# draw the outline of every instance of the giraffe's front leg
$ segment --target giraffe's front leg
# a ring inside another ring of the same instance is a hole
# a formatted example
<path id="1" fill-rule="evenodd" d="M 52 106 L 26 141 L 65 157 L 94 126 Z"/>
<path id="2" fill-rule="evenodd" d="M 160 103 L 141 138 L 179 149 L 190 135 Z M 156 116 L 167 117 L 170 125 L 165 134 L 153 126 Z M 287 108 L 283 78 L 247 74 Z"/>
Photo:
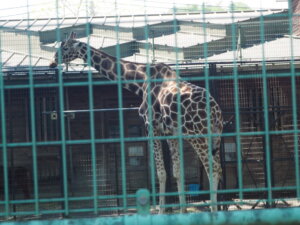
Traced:
<path id="1" fill-rule="evenodd" d="M 161 144 L 162 143 L 158 140 L 154 140 L 154 153 L 156 166 L 157 174 L 159 182 L 159 193 L 161 194 L 159 197 L 159 214 L 161 214 L 165 212 L 165 198 L 166 182 L 166 172 L 164 164 L 163 155 Z"/>
<path id="2" fill-rule="evenodd" d="M 171 153 L 172 160 L 173 166 L 173 175 L 177 182 L 177 186 L 179 195 L 180 211 L 182 213 L 186 213 L 186 200 L 184 192 L 184 182 L 181 178 L 180 159 L 179 151 L 178 146 L 178 140 L 171 139 L 173 140 L 167 140 Z"/>
<path id="3" fill-rule="evenodd" d="M 166 172 L 164 164 L 163 154 L 162 150 L 161 141 L 159 140 L 155 140 L 154 138 L 153 142 L 154 144 L 153 149 L 155 160 L 156 168 L 159 184 L 159 193 L 161 194 L 159 197 L 159 214 L 161 214 L 165 212 L 165 194 L 164 196 L 166 189 Z M 148 134 L 148 136 L 150 135 L 149 130 L 149 123 L 147 115 L 148 115 L 147 105 L 147 101 L 144 101 L 140 107 L 139 113 L 143 118 L 145 122 L 146 126 L 146 130 Z M 159 130 L 155 129 L 153 129 L 153 136 L 160 136 L 160 134 Z"/>
<path id="4" fill-rule="evenodd" d="M 213 187 L 212 186 L 213 190 L 212 198 L 211 200 L 213 204 L 211 207 L 211 212 L 214 212 L 218 211 L 217 200 L 217 193 L 218 187 L 220 180 L 220 179 L 222 175 L 222 171 L 219 157 L 218 156 L 216 157 L 217 156 L 213 157 L 213 163 L 214 167 L 213 168 Z"/>
<path id="5" fill-rule="evenodd" d="M 210 194 L 212 204 L 211 207 L 211 211 L 216 213 L 217 209 L 217 192 L 219 181 L 221 177 L 222 171 L 220 163 L 220 159 L 218 155 L 219 150 L 216 151 L 216 155 L 212 156 L 213 164 L 213 168 L 212 177 L 210 177 L 209 169 L 209 158 L 208 149 L 208 140 L 203 138 L 204 139 L 198 139 L 194 138 L 192 139 L 188 139 L 188 140 L 195 150 L 204 167 L 208 177 L 209 181 L 212 185 L 212 187 L 211 192 L 212 190 L 211 196 Z"/>

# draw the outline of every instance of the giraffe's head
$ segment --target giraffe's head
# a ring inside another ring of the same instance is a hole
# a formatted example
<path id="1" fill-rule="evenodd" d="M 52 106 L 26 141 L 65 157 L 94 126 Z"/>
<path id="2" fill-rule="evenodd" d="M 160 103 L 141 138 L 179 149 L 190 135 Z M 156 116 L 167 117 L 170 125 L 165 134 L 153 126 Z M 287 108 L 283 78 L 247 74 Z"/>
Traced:
<path id="1" fill-rule="evenodd" d="M 77 58 L 78 58 L 78 46 L 80 42 L 79 42 L 75 40 L 76 36 L 76 34 L 72 32 L 68 38 L 64 41 L 62 41 L 60 46 L 58 50 L 56 52 L 53 60 L 50 64 L 49 66 L 52 68 L 56 67 L 58 64 L 58 59 L 60 53 L 61 55 L 62 64 L 63 63 L 67 63 Z"/>

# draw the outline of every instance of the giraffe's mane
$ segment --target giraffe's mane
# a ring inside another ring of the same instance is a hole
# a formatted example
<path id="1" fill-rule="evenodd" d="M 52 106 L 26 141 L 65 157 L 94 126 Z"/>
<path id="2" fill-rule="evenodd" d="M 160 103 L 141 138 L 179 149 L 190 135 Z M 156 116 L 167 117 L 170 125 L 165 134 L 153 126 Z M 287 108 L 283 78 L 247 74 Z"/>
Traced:
<path id="1" fill-rule="evenodd" d="M 75 40 L 77 41 L 77 42 L 87 46 L 91 46 L 89 47 L 94 50 L 94 51 L 98 53 L 114 59 L 117 59 L 117 57 L 111 55 L 98 48 L 96 48 L 92 46 L 87 43 Z M 126 60 L 124 60 L 120 58 L 120 62 L 127 63 L 133 63 L 137 65 L 144 66 L 142 65 L 147 66 L 147 63 L 134 62 Z M 150 63 L 149 62 L 149 66 L 153 66 L 156 64 Z"/>
<path id="2" fill-rule="evenodd" d="M 165 75 L 159 72 L 154 73 L 156 74 L 151 74 L 151 78 L 155 79 L 174 78 L 177 76 L 173 74 L 176 72 L 171 69 L 170 66 L 164 63 L 144 63 L 128 61 L 129 60 L 118 59 L 118 58 L 107 53 L 100 49 L 96 48 L 92 46 L 87 43 L 76 40 L 75 41 L 81 45 L 85 46 L 85 48 L 89 48 L 88 47 L 94 52 L 97 54 L 97 53 L 102 56 L 105 57 L 109 58 L 113 61 L 115 61 L 119 60 L 120 63 L 126 64 L 130 63 L 135 65 L 138 67 L 143 67 L 145 72 L 149 66 L 151 71 L 154 67 L 159 68 L 168 67 L 169 71 L 171 71 L 172 72 L 167 75 Z"/>

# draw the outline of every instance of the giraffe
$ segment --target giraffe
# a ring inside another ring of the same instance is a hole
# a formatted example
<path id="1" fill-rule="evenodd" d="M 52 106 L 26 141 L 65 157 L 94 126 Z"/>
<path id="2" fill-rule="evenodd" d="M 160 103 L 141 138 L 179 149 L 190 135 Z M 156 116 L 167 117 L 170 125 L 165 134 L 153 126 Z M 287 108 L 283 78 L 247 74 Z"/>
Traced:
<path id="1" fill-rule="evenodd" d="M 155 64 L 151 64 L 149 69 L 151 78 L 155 80 L 149 83 L 147 73 L 147 64 L 137 63 L 121 60 L 119 60 L 121 79 L 129 81 L 123 84 L 124 87 L 141 98 L 142 102 L 139 108 L 139 114 L 143 119 L 149 136 L 149 129 L 151 124 L 154 138 L 153 143 L 154 156 L 159 186 L 159 213 L 165 213 L 165 201 L 166 173 L 163 156 L 161 141 L 155 137 L 166 135 L 178 135 L 180 129 L 184 139 L 192 146 L 203 165 L 210 181 L 212 189 L 211 200 L 211 211 L 217 211 L 217 190 L 222 171 L 220 163 L 220 137 L 223 127 L 223 122 L 221 110 L 215 99 L 208 93 L 206 89 L 195 85 L 185 81 L 178 81 L 176 72 L 167 65 L 162 63 Z M 55 54 L 54 59 L 50 64 L 51 69 L 58 65 L 58 56 L 60 51 L 62 63 L 67 63 L 77 58 L 81 58 L 84 62 L 88 62 L 88 54 L 90 54 L 90 61 L 92 66 L 109 80 L 118 80 L 118 74 L 117 69 L 118 59 L 75 39 L 75 35 L 73 32 L 66 40 L 61 43 L 60 49 Z M 176 179 L 179 196 L 180 208 L 181 212 L 186 212 L 186 202 L 181 178 L 180 161 L 178 146 L 178 138 L 167 140 L 173 165 L 173 175 Z M 209 172 L 209 146 L 211 143 L 212 149 L 212 179 L 210 179 Z M 153 104 L 149 107 L 148 98 L 149 93 Z M 207 112 L 207 101 L 210 105 L 210 116 Z M 213 134 L 212 140 L 210 144 L 208 134 Z M 178 106 L 181 110 L 181 117 L 178 116 Z"/>

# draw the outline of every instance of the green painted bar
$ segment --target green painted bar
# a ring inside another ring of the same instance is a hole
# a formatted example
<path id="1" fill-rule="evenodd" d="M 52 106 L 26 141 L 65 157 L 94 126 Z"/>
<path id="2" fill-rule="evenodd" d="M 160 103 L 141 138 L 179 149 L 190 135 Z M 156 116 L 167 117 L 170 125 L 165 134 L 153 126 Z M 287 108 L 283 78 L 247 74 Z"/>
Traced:
<path id="1" fill-rule="evenodd" d="M 235 115 L 236 127 L 235 125 L 236 133 L 237 157 L 238 167 L 237 166 L 238 179 L 239 197 L 242 201 L 243 197 L 243 185 L 242 166 L 242 162 L 241 141 L 241 134 L 240 130 L 241 126 L 240 124 L 239 93 L 239 79 L 237 67 L 236 50 L 237 52 L 237 39 L 236 41 L 237 35 L 236 36 L 237 30 L 236 25 L 234 22 L 234 5 L 232 2 L 231 7 L 231 12 L 232 26 L 231 24 L 232 37 L 231 41 L 233 53 L 233 72 L 234 78 L 233 76 L 234 88 L 234 100 L 235 106 L 234 104 Z"/>
<path id="2" fill-rule="evenodd" d="M 181 121 L 182 113 L 182 109 L 179 103 L 181 102 L 181 95 L 177 95 L 177 109 L 178 115 L 177 113 L 178 129 L 177 133 L 178 137 L 178 146 L 179 150 L 180 166 L 179 164 L 180 170 L 180 181 L 181 185 L 180 189 L 185 190 L 185 176 L 184 157 L 183 142 L 182 123 L 182 119 Z M 175 34 L 174 36 L 175 46 L 178 46 L 177 30 L 178 22 L 177 24 L 176 14 L 177 12 L 176 7 L 173 7 L 173 31 Z M 178 48 L 175 48 L 176 58 L 175 73 L 176 71 L 176 85 L 179 90 L 180 74 L 179 68 L 178 57 L 179 52 Z M 181 194 L 185 195 L 185 192 Z M 203 35 L 206 36 L 206 34 Z"/>
<path id="3" fill-rule="evenodd" d="M 36 141 L 37 143 L 36 135 L 37 137 L 36 125 L 35 104 L 35 89 L 33 86 L 34 82 L 32 64 L 32 47 L 31 38 L 28 30 L 27 35 L 27 39 L 29 59 L 29 90 L 30 96 L 29 94 L 30 114 L 31 138 L 32 144 L 31 149 L 32 147 L 32 161 L 33 179 L 34 199 L 35 215 L 39 215 L 39 200 L 38 202 L 39 196 L 38 175 L 37 153 L 37 148 Z M 27 3 L 27 15 L 29 20 L 29 16 L 30 18 L 28 2 Z M 29 26 L 29 24 L 26 25 Z"/>
<path id="4" fill-rule="evenodd" d="M 298 131 L 297 127 L 298 129 L 297 119 L 298 121 L 297 114 L 297 99 L 296 95 L 297 91 L 296 82 L 296 74 L 294 62 L 295 54 L 297 54 L 294 50 L 294 44 L 292 39 L 293 29 L 293 20 L 292 4 L 291 0 L 288 0 L 289 8 L 288 12 L 289 18 L 290 41 L 291 49 L 291 73 L 290 73 L 292 88 L 292 105 L 293 117 L 294 137 L 294 146 L 295 166 L 295 175 L 297 190 L 297 196 L 299 200 L 300 198 L 300 175 L 299 158 L 299 154 L 298 150 L 299 146 L 298 139 L 297 131 Z"/>
<path id="5" fill-rule="evenodd" d="M 154 149 L 154 142 L 153 129 L 153 125 L 151 122 L 149 125 L 149 132 L 148 136 L 149 140 L 148 145 L 149 147 L 151 172 L 150 177 L 151 175 L 151 184 L 152 198 L 152 202 L 153 206 L 157 206 L 156 194 L 157 196 L 156 189 L 156 172 L 155 168 Z M 149 57 L 150 42 L 145 42 L 144 47 L 145 45 L 146 53 L 146 67 L 147 81 L 146 79 L 147 84 L 151 84 L 153 81 L 152 77 L 150 75 L 150 65 L 151 63 Z M 147 88 L 147 92 L 148 96 L 147 99 L 147 103 L 150 104 L 152 103 L 152 99 L 149 93 L 150 93 L 151 89 L 150 90 L 150 85 L 148 85 Z M 146 10 L 146 3 L 144 0 L 144 4 L 145 12 L 144 10 L 145 18 L 145 25 L 147 25 L 148 19 L 148 14 Z M 149 28 L 148 26 L 144 26 L 144 33 L 145 37 L 149 37 Z M 152 121 L 152 110 L 149 110 L 148 113 L 149 120 Z"/>
<path id="6" fill-rule="evenodd" d="M 127 191 L 126 162 L 125 158 L 126 156 L 125 147 L 124 136 L 125 138 L 124 129 L 124 117 L 123 110 L 118 110 L 119 116 L 119 124 L 120 142 L 121 160 L 122 184 L 123 204 L 123 208 L 125 212 L 126 212 L 128 208 L 127 199 Z M 117 73 L 118 103 L 118 107 L 119 109 L 123 108 L 123 87 L 121 70 L 121 66 L 120 62 L 121 58 L 121 53 L 119 41 L 120 41 L 119 34 L 119 28 L 120 30 L 119 24 L 120 22 L 118 16 L 116 16 L 115 19 L 116 24 L 115 28 L 115 32 L 117 43 L 116 51 L 117 67 Z M 115 1 L 115 9 L 117 13 L 117 4 Z"/>
<path id="7" fill-rule="evenodd" d="M 88 64 L 88 69 L 89 67 L 88 74 L 88 91 L 89 107 L 90 113 L 89 111 L 90 121 L 90 130 L 91 142 L 91 146 L 92 174 L 92 179 L 94 210 L 94 214 L 98 214 L 98 201 L 97 197 L 98 195 L 97 174 L 96 175 L 97 168 L 96 161 L 97 157 L 96 152 L 95 131 L 95 117 L 93 109 L 94 109 L 93 79 L 91 69 L 91 52 L 90 45 L 88 45 L 88 50 L 87 48 L 88 55 L 88 60 L 87 58 Z M 86 24 L 86 36 L 89 37 L 90 33 L 90 27 L 88 21 Z M 90 39 L 88 39 L 88 44 L 90 41 Z"/>
<path id="8" fill-rule="evenodd" d="M 208 143 L 208 148 L 209 168 L 209 181 L 213 181 L 213 170 L 212 143 L 212 137 L 211 122 L 210 117 L 211 113 L 211 108 L 209 103 L 210 95 L 210 83 L 209 78 L 211 74 L 209 74 L 209 66 L 207 58 L 208 54 L 207 36 L 206 15 L 205 4 L 203 4 L 202 7 L 202 14 L 204 37 L 204 42 L 205 44 L 203 45 L 204 51 L 205 64 L 204 75 L 205 87 L 207 91 L 205 92 L 206 96 L 206 101 L 207 121 L 208 131 L 207 129 Z M 214 194 L 213 187 L 213 183 L 211 182 L 209 184 L 210 195 L 210 199 L 212 199 Z"/>
<path id="9" fill-rule="evenodd" d="M 272 193 L 270 190 L 271 186 L 272 188 L 271 171 L 271 157 L 270 140 L 270 136 L 269 132 L 270 130 L 269 125 L 268 100 L 268 83 L 266 75 L 267 73 L 266 69 L 265 54 L 265 49 L 264 45 L 265 39 L 264 20 L 262 14 L 260 17 L 260 34 L 261 46 L 262 46 L 261 50 L 263 58 L 262 65 L 263 65 L 262 70 L 263 90 L 263 100 L 264 120 L 264 129 L 265 133 L 264 137 L 265 145 L 265 159 L 266 157 L 265 163 L 266 173 L 267 171 L 266 178 L 266 185 L 268 188 L 268 204 L 272 204 Z"/>
<path id="10" fill-rule="evenodd" d="M 6 121 L 6 117 L 5 96 L 5 92 L 2 68 L 2 52 L 0 52 L 0 103 L 1 123 L 2 141 L 1 146 L 3 165 L 3 181 L 1 181 L 5 184 L 3 185 L 4 189 L 4 215 L 6 218 L 9 217 L 10 210 L 9 201 L 9 187 L 8 170 L 8 166 L 7 145 L 7 140 Z M 0 33 L 0 46 L 2 49 L 2 36 Z"/>
<path id="11" fill-rule="evenodd" d="M 65 110 L 64 97 L 63 74 L 61 63 L 62 61 L 62 57 L 61 50 L 59 50 L 58 55 L 58 60 L 59 64 L 58 69 L 58 98 L 59 102 L 58 106 L 59 112 L 60 135 L 61 141 L 61 156 L 62 174 L 61 187 L 64 200 L 63 206 L 64 210 L 64 215 L 67 216 L 69 215 L 68 189 L 68 183 L 67 162 L 67 156 L 66 139 L 65 126 L 64 113 L 63 111 Z M 56 16 L 57 20 L 56 39 L 59 43 L 60 42 L 61 32 L 59 29 L 60 26 L 59 21 L 60 16 L 59 9 L 59 4 L 58 0 L 56 0 Z"/>
<path id="12" fill-rule="evenodd" d="M 129 138 L 124 138 L 124 142 L 128 142 L 137 141 L 139 142 L 155 140 L 160 140 L 175 139 L 179 137 L 177 136 L 160 136 L 158 137 L 138 137 L 134 138 L 128 137 Z M 72 145 L 89 144 L 93 143 L 91 139 L 84 139 L 80 140 L 69 140 L 65 141 L 66 145 Z M 9 147 L 11 148 L 16 147 L 29 147 L 33 145 L 33 142 L 21 142 L 19 143 L 7 143 L 5 146 Z M 46 146 L 51 145 L 53 146 L 60 145 L 64 142 L 60 141 L 46 141 L 44 142 L 36 142 L 37 146 Z M 278 130 L 268 132 L 272 135 L 293 134 L 296 132 L 293 130 Z M 112 138 L 110 139 L 95 139 L 95 142 L 99 144 L 102 143 L 111 143 L 118 142 L 121 140 L 118 138 Z M 241 136 L 262 135 L 266 134 L 265 133 L 264 131 L 256 131 L 252 132 L 244 132 L 240 133 Z M 238 134 L 234 132 L 233 133 L 229 132 L 231 133 L 222 134 L 222 137 L 234 137 Z M 197 135 L 187 135 L 186 138 L 196 138 L 201 136 Z M 4 145 L 0 143 L 0 147 L 3 149 Z M 300 132 L 298 129 L 295 134 L 299 134 Z M 204 135 L 200 137 L 208 137 L 206 136 L 208 135 Z"/>
<path id="13" fill-rule="evenodd" d="M 63 85 L 65 87 L 84 86 L 87 86 L 89 82 L 83 81 L 76 81 L 72 82 L 64 82 Z M 4 89 L 20 89 L 29 88 L 29 84 L 18 84 L 12 85 L 8 84 L 4 86 Z M 250 79 L 259 78 L 263 75 L 259 74 L 237 74 L 238 79 Z M 219 76 L 215 76 L 211 75 L 207 79 L 212 80 L 231 80 L 235 77 L 231 75 Z M 291 73 L 269 73 L 265 75 L 267 78 L 276 77 L 278 78 L 283 77 L 291 77 Z M 53 83 L 41 84 L 35 83 L 37 84 L 33 84 L 33 87 L 38 88 L 44 88 L 57 87 L 60 85 L 57 83 Z M 115 81 L 100 81 L 94 80 L 93 83 L 94 86 L 99 86 L 117 84 L 117 82 Z M 199 77 L 182 77 L 181 79 L 185 81 L 204 81 L 206 78 L 198 76 Z M 122 84 L 130 83 L 133 81 L 131 80 L 125 80 L 127 81 L 122 81 Z M 159 79 L 152 79 L 153 82 L 160 82 L 163 80 Z M 300 76 L 300 72 L 295 72 L 295 78 Z M 141 81 L 135 81 L 138 82 L 143 82 Z M 62 74 L 64 74 L 63 71 Z"/>
<path id="14" fill-rule="evenodd" d="M 143 142 L 143 141 L 160 140 L 175 139 L 179 137 L 177 136 L 159 136 L 155 137 L 142 137 L 130 138 L 132 137 L 125 138 L 124 136 L 124 142 L 138 141 Z M 66 140 L 65 143 L 68 145 L 91 144 L 93 140 L 89 139 L 81 139 L 79 140 Z M 268 132 L 272 135 L 293 134 L 295 133 L 299 135 L 300 131 L 298 129 L 296 132 L 293 130 L 277 130 Z M 9 147 L 28 147 L 33 145 L 33 143 L 31 142 L 22 142 L 18 143 L 7 143 L 6 146 Z M 120 138 L 110 138 L 106 139 L 95 139 L 96 144 L 97 143 L 109 143 L 120 142 Z M 36 142 L 37 146 L 57 145 L 61 145 L 63 142 L 61 141 L 46 141 L 44 142 Z M 239 136 L 263 135 L 266 133 L 263 131 L 254 131 L 252 132 L 241 132 Z M 224 133 L 220 136 L 225 137 L 234 137 L 238 134 L 235 132 L 227 132 L 229 133 Z M 204 136 L 196 135 L 188 135 L 184 137 L 187 138 L 208 137 L 208 135 L 202 135 Z M 1 147 L 5 146 L 2 144 L 0 144 L 0 148 Z M 212 138 L 216 135 L 212 134 Z"/>

